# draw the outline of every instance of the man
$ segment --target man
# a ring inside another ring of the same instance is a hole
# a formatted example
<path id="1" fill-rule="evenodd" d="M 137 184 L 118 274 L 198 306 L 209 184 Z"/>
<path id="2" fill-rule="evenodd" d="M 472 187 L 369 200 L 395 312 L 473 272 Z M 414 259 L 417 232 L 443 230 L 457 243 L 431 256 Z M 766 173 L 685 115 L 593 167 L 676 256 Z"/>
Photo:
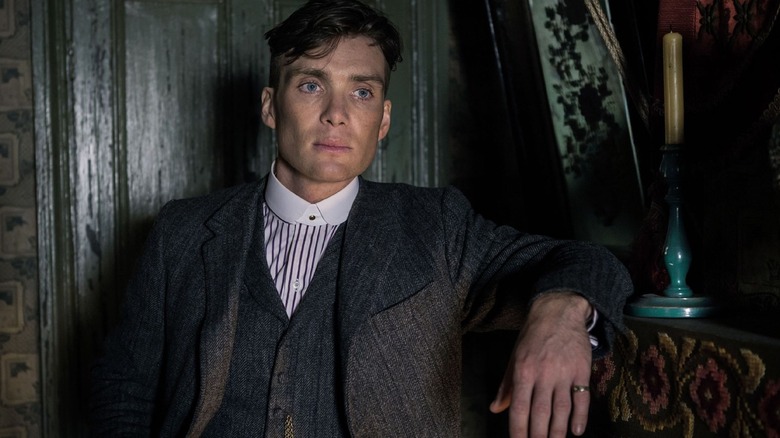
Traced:
<path id="1" fill-rule="evenodd" d="M 93 422 L 96 435 L 327 437 L 459 436 L 461 336 L 465 331 L 512 327 L 521 331 L 506 376 L 490 408 L 494 413 L 509 409 L 512 436 L 565 436 L 567 429 L 581 435 L 587 422 L 591 345 L 586 325 L 598 314 L 601 350 L 606 348 L 631 287 L 624 269 L 606 250 L 589 244 L 557 241 L 494 225 L 475 214 L 459 191 L 367 182 L 359 177 L 372 161 L 378 142 L 389 133 L 392 103 L 385 98 L 391 71 L 400 59 L 399 33 L 382 15 L 354 0 L 312 0 L 267 34 L 272 57 L 270 86 L 262 92 L 262 120 L 277 133 L 278 155 L 271 172 L 263 180 L 196 199 L 171 202 L 163 208 L 151 234 L 138 272 L 129 286 L 123 321 L 109 340 L 105 357 L 96 364 L 93 397 Z M 515 288 L 498 287 L 511 281 Z"/>

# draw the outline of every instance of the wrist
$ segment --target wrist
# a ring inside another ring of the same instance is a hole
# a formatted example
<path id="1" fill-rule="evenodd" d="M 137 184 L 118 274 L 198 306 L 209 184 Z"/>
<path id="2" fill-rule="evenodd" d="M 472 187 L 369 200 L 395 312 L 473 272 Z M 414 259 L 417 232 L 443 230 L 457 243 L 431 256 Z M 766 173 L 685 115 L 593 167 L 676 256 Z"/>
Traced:
<path id="1" fill-rule="evenodd" d="M 561 291 L 559 292 L 548 292 L 541 295 L 534 300 L 529 311 L 529 317 L 536 314 L 551 314 L 556 315 L 563 319 L 576 321 L 584 326 L 592 319 L 594 309 L 587 299 L 581 295 L 570 291 Z"/>

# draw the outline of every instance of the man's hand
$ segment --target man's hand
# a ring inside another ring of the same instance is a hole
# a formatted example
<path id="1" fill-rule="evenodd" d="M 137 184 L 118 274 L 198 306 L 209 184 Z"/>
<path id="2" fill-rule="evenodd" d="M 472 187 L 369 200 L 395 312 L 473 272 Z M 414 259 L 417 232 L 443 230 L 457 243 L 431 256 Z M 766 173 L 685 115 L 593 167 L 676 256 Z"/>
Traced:
<path id="1" fill-rule="evenodd" d="M 509 408 L 510 434 L 511 438 L 540 437 L 565 437 L 569 424 L 573 434 L 580 435 L 584 432 L 587 422 L 590 395 L 588 391 L 572 392 L 573 386 L 589 386 L 592 352 L 585 324 L 591 313 L 590 304 L 582 297 L 573 293 L 549 293 L 538 298 L 532 305 L 526 322 L 520 333 L 506 372 L 495 399 L 490 406 L 491 412 L 498 413 Z"/>

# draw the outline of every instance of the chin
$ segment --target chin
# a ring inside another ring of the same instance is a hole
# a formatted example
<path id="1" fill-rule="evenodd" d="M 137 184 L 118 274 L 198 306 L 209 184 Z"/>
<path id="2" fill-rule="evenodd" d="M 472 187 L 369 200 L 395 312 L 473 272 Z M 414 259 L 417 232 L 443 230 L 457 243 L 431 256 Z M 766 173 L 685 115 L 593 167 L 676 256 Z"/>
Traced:
<path id="1" fill-rule="evenodd" d="M 333 183 L 351 179 L 356 175 L 350 168 L 340 165 L 330 164 L 321 166 L 317 173 L 321 180 L 325 182 L 331 182 Z"/>

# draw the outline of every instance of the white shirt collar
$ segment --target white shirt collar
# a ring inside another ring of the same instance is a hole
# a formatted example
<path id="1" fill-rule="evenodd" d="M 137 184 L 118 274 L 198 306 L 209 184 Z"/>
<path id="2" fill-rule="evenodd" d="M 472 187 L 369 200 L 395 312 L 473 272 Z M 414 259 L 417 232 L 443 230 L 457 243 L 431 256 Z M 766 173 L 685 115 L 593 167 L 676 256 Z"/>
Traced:
<path id="1" fill-rule="evenodd" d="M 358 192 L 359 186 L 358 177 L 354 178 L 348 185 L 335 194 L 315 204 L 311 204 L 288 189 L 278 180 L 273 171 L 275 164 L 274 160 L 267 180 L 265 198 L 266 203 L 276 216 L 288 223 L 299 223 L 307 225 L 338 225 L 346 221 L 350 210 Z"/>

